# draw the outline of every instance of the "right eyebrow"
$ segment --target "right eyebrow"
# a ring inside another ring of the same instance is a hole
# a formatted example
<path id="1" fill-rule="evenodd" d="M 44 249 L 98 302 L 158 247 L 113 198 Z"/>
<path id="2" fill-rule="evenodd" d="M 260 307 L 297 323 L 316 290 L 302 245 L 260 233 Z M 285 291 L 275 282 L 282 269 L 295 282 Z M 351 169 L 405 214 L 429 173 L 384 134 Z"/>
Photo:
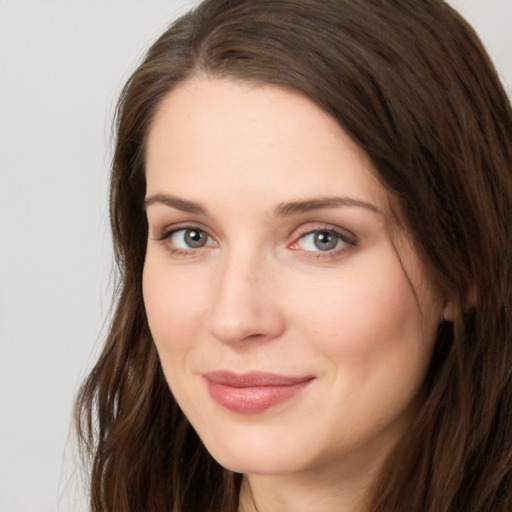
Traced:
<path id="1" fill-rule="evenodd" d="M 207 213 L 205 208 L 201 204 L 179 198 L 165 194 L 155 194 L 145 198 L 144 203 L 145 209 L 154 204 L 163 204 L 170 207 L 189 213 L 206 215 Z"/>

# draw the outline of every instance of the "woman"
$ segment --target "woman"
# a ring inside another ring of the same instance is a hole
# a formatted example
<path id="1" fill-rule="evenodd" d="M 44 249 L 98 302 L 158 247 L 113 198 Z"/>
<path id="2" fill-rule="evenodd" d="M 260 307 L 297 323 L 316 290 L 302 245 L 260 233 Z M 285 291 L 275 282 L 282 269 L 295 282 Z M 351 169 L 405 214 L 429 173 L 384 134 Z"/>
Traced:
<path id="1" fill-rule="evenodd" d="M 78 434 L 91 457 L 91 509 L 95 511 L 345 511 L 504 512 L 512 509 L 512 291 L 510 286 L 512 258 L 512 112 L 489 59 L 471 28 L 443 1 L 303 0 L 207 0 L 172 25 L 152 47 L 124 89 L 118 108 L 116 145 L 111 182 L 111 220 L 120 278 L 115 314 L 103 352 L 82 389 L 77 404 Z"/>

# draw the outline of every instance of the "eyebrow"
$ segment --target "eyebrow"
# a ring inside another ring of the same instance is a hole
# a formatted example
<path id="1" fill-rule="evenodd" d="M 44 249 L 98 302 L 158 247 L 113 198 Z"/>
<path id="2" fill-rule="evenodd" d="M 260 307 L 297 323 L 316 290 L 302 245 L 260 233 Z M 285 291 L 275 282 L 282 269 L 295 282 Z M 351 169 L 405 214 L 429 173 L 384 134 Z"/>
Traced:
<path id="1" fill-rule="evenodd" d="M 319 209 L 335 208 L 343 206 L 359 207 L 367 209 L 375 213 L 381 213 L 379 209 L 374 205 L 368 202 L 348 197 L 326 197 L 295 201 L 279 204 L 274 211 L 274 216 L 280 217 L 300 214 Z"/>
<path id="2" fill-rule="evenodd" d="M 274 217 L 283 217 L 301 214 L 311 211 L 321 209 L 335 208 L 343 206 L 358 207 L 364 208 L 380 215 L 380 210 L 374 205 L 368 202 L 348 197 L 334 197 L 327 197 L 317 198 L 281 203 L 274 209 Z M 156 194 L 147 197 L 144 202 L 145 209 L 154 204 L 159 203 L 187 213 L 207 215 L 208 213 L 205 207 L 198 203 L 165 194 Z"/>
<path id="3" fill-rule="evenodd" d="M 199 214 L 206 215 L 207 213 L 206 209 L 198 203 L 182 199 L 172 196 L 164 194 L 156 194 L 145 198 L 144 205 L 146 210 L 150 206 L 157 203 L 163 204 L 170 207 L 177 209 L 184 212 L 195 214 Z"/>

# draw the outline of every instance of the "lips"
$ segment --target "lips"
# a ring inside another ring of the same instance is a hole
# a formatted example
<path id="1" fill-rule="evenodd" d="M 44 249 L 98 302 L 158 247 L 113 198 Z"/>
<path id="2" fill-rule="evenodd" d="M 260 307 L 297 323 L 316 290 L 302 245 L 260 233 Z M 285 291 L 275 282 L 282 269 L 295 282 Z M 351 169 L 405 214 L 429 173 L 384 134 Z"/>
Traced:
<path id="1" fill-rule="evenodd" d="M 266 410 L 295 396 L 310 384 L 314 378 L 313 376 L 295 377 L 267 373 L 253 372 L 241 374 L 225 371 L 215 371 L 202 374 L 207 383 L 210 395 L 219 405 L 231 411 L 246 414 L 255 414 Z"/>

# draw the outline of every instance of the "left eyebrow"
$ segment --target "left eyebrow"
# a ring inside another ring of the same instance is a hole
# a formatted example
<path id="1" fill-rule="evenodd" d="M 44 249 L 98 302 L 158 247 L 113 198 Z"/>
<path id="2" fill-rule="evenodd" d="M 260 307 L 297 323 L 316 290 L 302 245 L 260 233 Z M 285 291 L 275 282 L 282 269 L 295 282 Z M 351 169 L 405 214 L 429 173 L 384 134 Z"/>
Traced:
<path id="1" fill-rule="evenodd" d="M 274 209 L 274 216 L 279 217 L 295 215 L 305 213 L 314 210 L 320 209 L 335 208 L 344 206 L 365 208 L 375 213 L 380 214 L 382 213 L 375 205 L 358 199 L 346 197 L 325 197 L 321 198 L 315 198 L 304 200 L 281 203 Z"/>

